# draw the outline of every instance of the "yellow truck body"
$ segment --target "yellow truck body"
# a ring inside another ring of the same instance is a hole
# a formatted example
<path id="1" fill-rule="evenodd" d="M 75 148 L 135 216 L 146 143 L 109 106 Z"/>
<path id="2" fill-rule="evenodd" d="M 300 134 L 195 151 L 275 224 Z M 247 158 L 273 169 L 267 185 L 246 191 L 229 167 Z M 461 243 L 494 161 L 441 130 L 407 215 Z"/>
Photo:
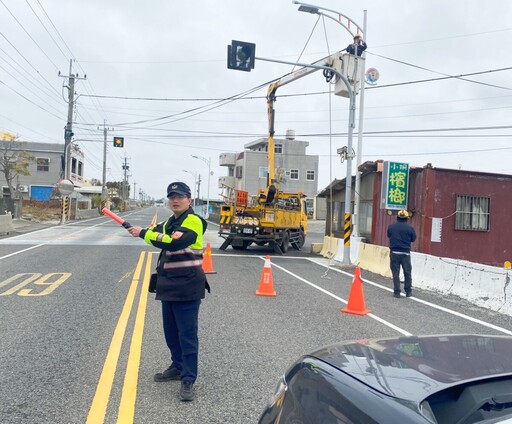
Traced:
<path id="1" fill-rule="evenodd" d="M 277 253 L 283 254 L 287 252 L 290 245 L 298 251 L 304 246 L 307 230 L 307 211 L 305 197 L 302 193 L 295 193 L 277 192 L 270 202 L 265 198 L 261 200 L 261 193 L 259 200 L 252 204 L 242 205 L 235 202 L 231 204 L 225 204 L 221 206 L 219 236 L 226 239 L 219 249 L 224 250 L 230 245 L 236 250 L 244 250 L 252 244 L 263 246 L 267 244 Z"/>

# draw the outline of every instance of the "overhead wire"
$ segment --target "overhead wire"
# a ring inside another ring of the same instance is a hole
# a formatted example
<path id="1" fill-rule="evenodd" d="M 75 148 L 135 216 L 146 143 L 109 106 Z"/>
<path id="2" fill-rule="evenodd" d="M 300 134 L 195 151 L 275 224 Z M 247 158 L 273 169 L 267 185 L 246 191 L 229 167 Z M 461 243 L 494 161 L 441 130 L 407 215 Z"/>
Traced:
<path id="1" fill-rule="evenodd" d="M 13 19 L 14 19 L 23 30 L 28 37 L 30 38 L 43 54 L 50 62 L 54 66 L 57 71 L 58 67 L 48 55 L 37 42 L 30 34 L 23 25 L 6 5 L 3 0 L 0 0 L 0 2 L 5 8 L 9 13 Z"/>
<path id="2" fill-rule="evenodd" d="M 39 16 L 36 12 L 31 5 L 28 0 L 25 0 L 27 4 L 32 11 L 35 16 L 41 24 L 60 52 L 61 52 L 65 59 L 68 59 L 66 55 L 52 35 L 42 21 Z M 42 6 L 38 0 L 37 1 L 42 8 Z"/>

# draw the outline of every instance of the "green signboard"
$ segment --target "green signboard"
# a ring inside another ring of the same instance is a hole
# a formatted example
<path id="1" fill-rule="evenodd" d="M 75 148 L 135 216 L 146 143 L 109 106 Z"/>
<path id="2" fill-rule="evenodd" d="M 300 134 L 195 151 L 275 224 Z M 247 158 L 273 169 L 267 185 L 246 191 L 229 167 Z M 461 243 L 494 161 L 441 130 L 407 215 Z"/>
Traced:
<path id="1" fill-rule="evenodd" d="M 385 161 L 384 164 L 381 189 L 381 209 L 387 209 L 394 210 L 407 209 L 408 195 L 409 169 L 409 164 L 405 163 L 389 162 Z"/>

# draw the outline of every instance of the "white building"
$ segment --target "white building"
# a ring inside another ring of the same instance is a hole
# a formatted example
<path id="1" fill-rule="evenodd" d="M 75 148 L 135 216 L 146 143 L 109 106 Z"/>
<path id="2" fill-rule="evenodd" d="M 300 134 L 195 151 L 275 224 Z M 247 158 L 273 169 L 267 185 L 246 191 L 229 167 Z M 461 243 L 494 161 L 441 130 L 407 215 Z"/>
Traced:
<path id="1" fill-rule="evenodd" d="M 313 199 L 318 190 L 318 166 L 319 160 L 318 155 L 307 155 L 306 150 L 310 142 L 296 140 L 294 130 L 288 130 L 285 139 L 274 139 L 275 149 L 275 174 L 280 180 L 279 186 L 282 191 L 293 192 L 303 192 L 307 197 L 308 209 L 313 207 Z M 219 178 L 219 187 L 223 188 L 225 186 L 239 190 L 247 191 L 251 195 L 256 195 L 259 189 L 267 188 L 268 162 L 268 138 L 262 138 L 244 145 L 245 150 L 239 153 L 222 153 L 219 157 L 219 165 L 228 167 L 228 175 Z"/>

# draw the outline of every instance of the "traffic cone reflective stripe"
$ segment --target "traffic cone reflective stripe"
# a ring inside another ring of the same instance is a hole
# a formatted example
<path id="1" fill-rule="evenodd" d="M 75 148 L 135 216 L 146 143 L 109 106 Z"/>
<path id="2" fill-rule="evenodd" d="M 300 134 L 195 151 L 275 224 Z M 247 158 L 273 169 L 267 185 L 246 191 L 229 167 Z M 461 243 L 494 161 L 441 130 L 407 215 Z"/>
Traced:
<path id="1" fill-rule="evenodd" d="M 347 307 L 341 309 L 342 312 L 354 314 L 359 315 L 365 315 L 372 312 L 370 310 L 366 309 L 365 304 L 362 282 L 360 275 L 360 268 L 356 267 L 354 274 L 354 277 L 350 293 L 348 302 Z"/>
<path id="2" fill-rule="evenodd" d="M 211 248 L 210 243 L 207 243 L 207 246 L 203 256 L 202 268 L 205 274 L 213 274 L 217 273 L 217 272 L 213 270 L 213 264 L 212 259 Z"/>
<path id="3" fill-rule="evenodd" d="M 277 296 L 273 286 L 273 280 L 271 267 L 270 256 L 266 256 L 265 262 L 260 281 L 259 287 L 256 292 L 256 295 L 261 296 Z"/>

